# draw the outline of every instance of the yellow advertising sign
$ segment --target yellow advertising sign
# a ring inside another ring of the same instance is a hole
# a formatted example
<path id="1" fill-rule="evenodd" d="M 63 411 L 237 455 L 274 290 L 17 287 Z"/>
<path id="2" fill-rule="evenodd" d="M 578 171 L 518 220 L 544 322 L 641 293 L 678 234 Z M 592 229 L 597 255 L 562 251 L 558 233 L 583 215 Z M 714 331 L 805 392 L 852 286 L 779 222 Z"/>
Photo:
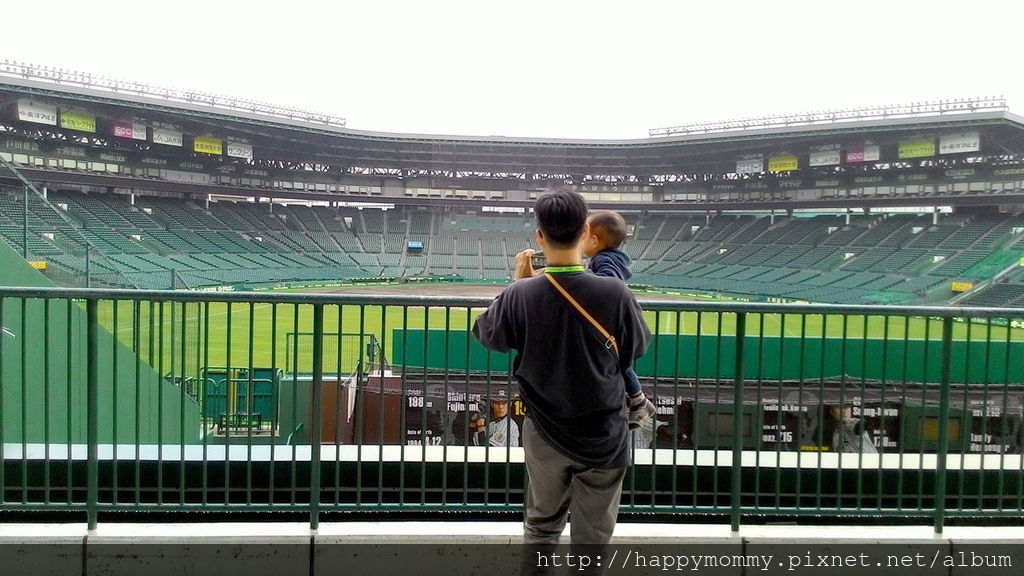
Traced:
<path id="1" fill-rule="evenodd" d="M 217 155 L 222 155 L 223 151 L 222 141 L 218 139 L 207 137 L 200 137 L 198 136 L 194 138 L 194 151 L 196 152 Z"/>
<path id="2" fill-rule="evenodd" d="M 62 110 L 60 114 L 60 127 L 66 129 L 92 133 L 96 133 L 96 120 L 94 115 L 70 110 Z"/>
<path id="3" fill-rule="evenodd" d="M 951 286 L 952 292 L 964 292 L 969 291 L 974 288 L 974 284 L 971 282 L 952 282 Z"/>
<path id="4" fill-rule="evenodd" d="M 934 140 L 929 139 L 906 140 L 898 143 L 898 159 L 920 158 L 936 156 L 936 148 Z"/>
<path id="5" fill-rule="evenodd" d="M 33 268 L 37 270 L 47 270 L 47 261 L 28 261 Z"/>
<path id="6" fill-rule="evenodd" d="M 768 172 L 780 172 L 793 171 L 798 169 L 798 158 L 793 155 L 788 155 L 784 156 L 769 157 L 768 168 Z"/>

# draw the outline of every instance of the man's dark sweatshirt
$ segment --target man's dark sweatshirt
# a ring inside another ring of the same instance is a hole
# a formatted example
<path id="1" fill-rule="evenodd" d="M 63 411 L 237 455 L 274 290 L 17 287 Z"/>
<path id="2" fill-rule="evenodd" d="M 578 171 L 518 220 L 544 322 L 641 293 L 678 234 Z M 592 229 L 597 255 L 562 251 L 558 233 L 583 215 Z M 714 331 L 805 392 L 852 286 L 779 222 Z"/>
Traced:
<path id="1" fill-rule="evenodd" d="M 517 350 L 512 367 L 530 418 L 545 441 L 568 458 L 585 465 L 601 468 L 623 467 L 629 465 L 629 448 L 623 390 L 623 371 L 647 351 L 650 333 L 636 299 L 624 283 L 615 279 L 582 272 L 558 273 L 556 278 L 570 294 L 617 339 L 619 355 L 606 346 L 604 337 L 542 276 L 520 280 L 507 287 L 477 320 L 472 332 L 485 348 L 501 352 Z"/>

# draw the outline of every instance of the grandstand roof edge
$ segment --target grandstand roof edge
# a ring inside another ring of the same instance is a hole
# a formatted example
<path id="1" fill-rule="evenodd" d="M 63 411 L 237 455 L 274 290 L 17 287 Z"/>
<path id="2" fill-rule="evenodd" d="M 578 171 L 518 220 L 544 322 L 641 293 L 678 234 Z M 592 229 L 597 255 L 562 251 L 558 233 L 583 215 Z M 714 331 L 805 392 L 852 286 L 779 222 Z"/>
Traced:
<path id="1" fill-rule="evenodd" d="M 27 79 L 0 76 L 0 87 L 27 89 L 58 98 L 86 97 L 122 106 L 136 104 L 156 107 L 168 112 L 182 111 L 231 120 L 243 120 L 322 132 L 345 136 L 394 141 L 425 141 L 475 144 L 528 144 L 547 145 L 635 147 L 669 145 L 690 142 L 726 141 L 739 139 L 764 138 L 810 133 L 857 131 L 875 128 L 911 127 L 944 124 L 1003 120 L 1016 124 L 1024 130 L 1024 117 L 1006 111 L 962 113 L 920 117 L 862 120 L 829 124 L 816 124 L 735 131 L 626 139 L 589 139 L 400 133 L 352 129 L 230 109 L 223 110 L 206 106 L 78 86 L 60 85 Z"/>

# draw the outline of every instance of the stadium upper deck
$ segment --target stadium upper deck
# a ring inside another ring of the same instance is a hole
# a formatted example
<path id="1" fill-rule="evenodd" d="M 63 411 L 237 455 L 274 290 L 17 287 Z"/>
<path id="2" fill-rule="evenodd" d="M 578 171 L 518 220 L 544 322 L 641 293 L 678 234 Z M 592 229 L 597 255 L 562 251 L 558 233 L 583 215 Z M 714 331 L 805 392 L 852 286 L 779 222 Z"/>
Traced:
<path id="1" fill-rule="evenodd" d="M 6 64 L 0 68 L 1 150 L 39 152 L 44 160 L 33 159 L 24 169 L 29 178 L 56 183 L 136 188 L 173 193 L 316 198 L 330 201 L 364 200 L 367 194 L 395 203 L 478 204 L 481 198 L 526 206 L 536 192 L 553 183 L 578 185 L 598 205 L 634 204 L 637 208 L 704 209 L 753 208 L 773 209 L 899 205 L 946 204 L 1024 204 L 1024 119 L 997 105 L 980 111 L 970 106 L 935 107 L 935 115 L 918 115 L 914 106 L 895 116 L 735 130 L 725 124 L 702 131 L 630 140 L 588 140 L 393 134 L 348 129 L 341 119 L 225 99 L 197 93 L 156 90 L 56 71 Z M 70 166 L 79 173 L 68 177 L 66 160 L 87 162 Z M 457 193 L 458 189 L 483 191 L 479 194 Z M 146 184 L 127 179 L 142 176 Z"/>

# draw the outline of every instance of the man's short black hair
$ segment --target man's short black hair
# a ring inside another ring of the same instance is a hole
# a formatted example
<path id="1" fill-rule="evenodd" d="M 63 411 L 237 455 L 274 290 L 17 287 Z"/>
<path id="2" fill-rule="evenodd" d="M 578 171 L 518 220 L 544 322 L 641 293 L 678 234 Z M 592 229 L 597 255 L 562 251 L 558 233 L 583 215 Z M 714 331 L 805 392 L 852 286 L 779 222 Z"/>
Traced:
<path id="1" fill-rule="evenodd" d="M 576 192 L 568 189 L 557 189 L 552 192 L 544 194 L 537 199 L 534 209 L 539 228 L 548 242 L 557 248 L 569 248 L 575 245 L 581 236 L 587 220 L 588 208 L 586 202 L 582 196 Z"/>

